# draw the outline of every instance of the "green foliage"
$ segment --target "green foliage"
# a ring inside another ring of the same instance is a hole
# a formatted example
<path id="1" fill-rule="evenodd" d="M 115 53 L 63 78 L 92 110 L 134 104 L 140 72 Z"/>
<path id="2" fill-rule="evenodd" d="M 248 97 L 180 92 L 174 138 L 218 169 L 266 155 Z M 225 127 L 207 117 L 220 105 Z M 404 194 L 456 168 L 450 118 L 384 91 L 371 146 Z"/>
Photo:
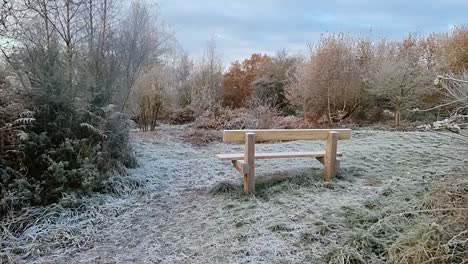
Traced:
<path id="1" fill-rule="evenodd" d="M 136 167 L 136 161 L 129 143 L 129 125 L 127 116 L 119 113 L 98 108 L 80 109 L 62 102 L 56 103 L 38 104 L 41 100 L 37 100 L 35 111 L 35 122 L 30 126 L 25 128 L 28 138 L 15 150 L 20 153 L 16 159 L 0 160 L 0 174 L 1 178 L 0 187 L 0 212 L 19 209 L 25 206 L 50 204 L 58 201 L 67 194 L 74 193 L 80 195 L 85 195 L 95 192 L 121 190 L 117 185 L 108 186 L 111 173 L 125 174 L 125 167 Z M 18 171 L 11 168 L 23 168 L 23 171 Z M 110 182 L 116 182 L 115 178 Z"/>
<path id="2" fill-rule="evenodd" d="M 285 94 L 285 86 L 284 81 L 274 78 L 274 76 L 262 76 L 254 81 L 252 85 L 253 85 L 254 91 L 253 98 L 258 101 L 262 102 L 262 105 L 273 107 L 280 110 L 287 108 L 287 100 Z"/>

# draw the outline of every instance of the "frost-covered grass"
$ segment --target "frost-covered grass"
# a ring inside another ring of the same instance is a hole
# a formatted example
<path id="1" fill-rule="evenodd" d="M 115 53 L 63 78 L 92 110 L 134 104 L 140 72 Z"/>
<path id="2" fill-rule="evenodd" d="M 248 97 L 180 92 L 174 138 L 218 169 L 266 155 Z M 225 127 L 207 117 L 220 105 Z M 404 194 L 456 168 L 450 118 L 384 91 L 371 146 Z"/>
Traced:
<path id="1" fill-rule="evenodd" d="M 186 126 L 162 126 L 159 131 L 152 133 L 134 133 L 134 142 L 140 166 L 129 173 L 144 182 L 143 186 L 123 196 L 105 200 L 99 207 L 105 220 L 88 226 L 92 232 L 86 247 L 64 244 L 63 249 L 54 249 L 40 257 L 30 258 L 23 262 L 50 263 L 286 263 L 377 263 L 389 260 L 385 247 L 398 238 L 398 230 L 412 225 L 420 218 L 399 213 L 416 210 L 436 179 L 459 164 L 451 157 L 462 157 L 463 149 L 452 142 L 449 137 L 433 133 L 369 131 L 355 131 L 351 140 L 339 142 L 339 151 L 344 153 L 340 175 L 331 183 L 322 182 L 322 165 L 317 161 L 306 159 L 267 160 L 257 162 L 257 193 L 255 197 L 247 197 L 242 194 L 242 179 L 229 162 L 217 160 L 214 154 L 242 152 L 241 145 L 217 143 L 202 147 L 193 147 L 182 140 Z M 258 145 L 257 151 L 294 151 L 323 150 L 323 142 L 307 141 Z"/>

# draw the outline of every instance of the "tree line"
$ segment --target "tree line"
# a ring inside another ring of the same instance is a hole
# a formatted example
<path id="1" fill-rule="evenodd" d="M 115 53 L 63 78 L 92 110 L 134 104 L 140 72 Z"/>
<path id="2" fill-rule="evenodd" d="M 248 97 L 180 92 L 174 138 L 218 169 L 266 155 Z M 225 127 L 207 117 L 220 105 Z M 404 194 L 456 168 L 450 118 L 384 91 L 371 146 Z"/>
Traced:
<path id="1" fill-rule="evenodd" d="M 322 35 L 316 43 L 308 45 L 309 51 L 307 55 L 288 54 L 284 49 L 273 55 L 263 54 L 254 54 L 242 61 L 234 61 L 228 69 L 223 70 L 220 56 L 211 41 L 202 61 L 195 65 L 185 53 L 172 64 L 163 66 L 171 68 L 150 70 L 149 75 L 161 74 L 164 70 L 164 78 L 154 79 L 139 87 L 143 93 L 156 94 L 164 106 L 158 108 L 162 114 L 165 108 L 171 111 L 188 106 L 194 107 L 196 112 L 207 110 L 215 105 L 234 109 L 239 108 L 254 108 L 260 105 L 272 108 L 283 115 L 293 115 L 302 116 L 305 120 L 333 125 L 345 121 L 380 122 L 386 114 L 394 119 L 394 125 L 398 127 L 410 116 L 414 119 L 418 119 L 418 110 L 435 106 L 444 102 L 446 95 L 443 91 L 434 86 L 433 82 L 438 74 L 461 74 L 466 70 L 468 59 L 468 29 L 464 26 L 456 26 L 450 32 L 425 35 L 410 34 L 400 40 L 376 39 L 366 36 L 343 33 Z M 443 108 L 436 114 L 447 115 L 450 109 Z"/>

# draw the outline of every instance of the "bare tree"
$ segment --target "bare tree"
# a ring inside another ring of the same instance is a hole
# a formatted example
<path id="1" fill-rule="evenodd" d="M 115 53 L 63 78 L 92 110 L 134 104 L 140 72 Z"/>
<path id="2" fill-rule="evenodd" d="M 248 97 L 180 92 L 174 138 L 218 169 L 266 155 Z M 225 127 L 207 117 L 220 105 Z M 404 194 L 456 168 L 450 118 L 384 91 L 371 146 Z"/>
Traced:
<path id="1" fill-rule="evenodd" d="M 452 75 L 448 75 L 442 76 L 440 75 L 435 79 L 434 84 L 437 86 L 441 86 L 446 94 L 449 101 L 443 104 L 443 106 L 452 105 L 456 106 L 453 111 L 455 113 L 468 114 L 468 73 L 465 73 L 458 77 Z M 442 106 L 437 106 L 438 108 Z"/>
<path id="2" fill-rule="evenodd" d="M 86 0 L 84 18 L 85 16 L 86 46 L 85 57 L 83 63 L 83 72 L 86 76 L 82 76 L 86 86 L 88 86 L 89 97 L 92 102 L 99 105 L 105 105 L 111 103 L 113 92 L 116 82 L 118 70 L 117 65 L 117 56 L 115 55 L 113 43 L 115 39 L 114 35 L 117 33 L 118 17 L 120 8 L 118 0 Z"/>
<path id="3" fill-rule="evenodd" d="M 30 10 L 35 12 L 47 22 L 44 23 L 46 34 L 47 36 L 51 36 L 53 32 L 57 33 L 65 45 L 65 58 L 66 83 L 65 92 L 72 91 L 74 80 L 73 62 L 74 58 L 73 58 L 75 43 L 79 41 L 78 37 L 83 28 L 80 19 L 83 11 L 84 4 L 84 0 L 68 0 L 60 1 L 38 0 L 25 0 L 25 6 Z"/>
<path id="4" fill-rule="evenodd" d="M 166 51 L 169 44 L 169 40 L 173 38 L 174 33 L 166 33 L 157 15 L 157 11 L 153 11 L 150 15 L 150 10 L 146 2 L 134 0 L 131 4 L 129 15 L 121 24 L 118 51 L 120 55 L 120 65 L 122 72 L 121 110 L 122 112 L 125 108 L 135 83 L 145 67 L 149 67 L 158 62 L 158 58 Z"/>
<path id="5" fill-rule="evenodd" d="M 164 108 L 166 108 L 169 102 L 168 97 L 173 84 L 171 77 L 168 73 L 168 67 L 161 66 L 157 66 L 142 74 L 135 84 L 134 96 L 133 97 L 136 102 L 134 106 L 139 126 L 142 131 L 154 131 L 159 117 Z"/>
<path id="6" fill-rule="evenodd" d="M 223 75 L 222 73 L 223 69 L 221 57 L 217 51 L 215 40 L 211 39 L 208 43 L 204 54 L 198 66 L 197 64 L 194 80 L 194 84 L 191 95 L 191 100 L 193 105 L 202 109 L 205 109 L 220 102 L 221 98 L 223 81 Z"/>
<path id="7" fill-rule="evenodd" d="M 395 112 L 395 126 L 399 127 L 403 110 L 417 105 L 421 102 L 423 95 L 427 95 L 431 84 L 431 75 L 422 61 L 420 55 L 420 47 L 415 37 L 411 35 L 400 43 L 387 46 L 383 45 L 379 48 L 386 50 L 379 53 L 380 57 L 376 59 L 369 80 L 369 84 L 372 88 L 373 93 L 379 96 L 386 98 Z"/>
<path id="8" fill-rule="evenodd" d="M 193 82 L 192 81 L 193 69 L 194 65 L 189 57 L 188 52 L 182 51 L 175 67 L 175 83 L 176 89 L 178 96 L 178 102 L 180 106 L 184 107 L 191 104 L 192 100 L 191 94 Z"/>
<path id="9" fill-rule="evenodd" d="M 288 88 L 288 98 L 290 102 L 301 110 L 306 118 L 318 119 L 325 115 L 328 122 L 332 124 L 335 120 L 338 121 L 348 116 L 356 109 L 360 102 L 359 85 L 361 78 L 357 65 L 354 44 L 354 39 L 344 33 L 337 35 L 333 35 L 323 36 L 317 46 L 310 46 L 311 53 L 309 61 L 303 64 L 291 78 Z"/>

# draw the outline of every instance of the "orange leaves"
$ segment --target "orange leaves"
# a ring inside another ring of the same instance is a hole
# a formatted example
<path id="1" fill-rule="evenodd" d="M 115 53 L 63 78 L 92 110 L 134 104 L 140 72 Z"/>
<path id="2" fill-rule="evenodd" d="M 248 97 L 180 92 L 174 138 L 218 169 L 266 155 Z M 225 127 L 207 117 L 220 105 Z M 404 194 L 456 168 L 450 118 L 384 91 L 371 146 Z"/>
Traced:
<path id="1" fill-rule="evenodd" d="M 241 107 L 245 106 L 252 95 L 253 88 L 252 87 L 252 83 L 257 77 L 266 72 L 271 62 L 271 58 L 267 55 L 253 54 L 250 58 L 245 60 L 241 64 L 237 61 L 233 63 L 228 71 L 224 76 L 224 104 L 233 107 Z"/>

